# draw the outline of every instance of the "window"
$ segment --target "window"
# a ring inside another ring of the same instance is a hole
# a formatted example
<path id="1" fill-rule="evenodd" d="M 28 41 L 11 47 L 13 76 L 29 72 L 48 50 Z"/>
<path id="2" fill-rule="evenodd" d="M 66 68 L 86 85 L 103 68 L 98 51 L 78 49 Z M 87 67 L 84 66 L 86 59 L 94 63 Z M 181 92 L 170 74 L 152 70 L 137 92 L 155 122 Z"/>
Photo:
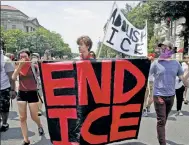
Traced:
<path id="1" fill-rule="evenodd" d="M 29 32 L 29 29 L 27 25 L 26 28 L 26 32 Z"/>
<path id="2" fill-rule="evenodd" d="M 16 29 L 16 25 L 12 25 L 12 29 Z"/>
<path id="3" fill-rule="evenodd" d="M 7 29 L 7 25 L 5 24 L 4 23 L 3 27 L 6 31 Z"/>

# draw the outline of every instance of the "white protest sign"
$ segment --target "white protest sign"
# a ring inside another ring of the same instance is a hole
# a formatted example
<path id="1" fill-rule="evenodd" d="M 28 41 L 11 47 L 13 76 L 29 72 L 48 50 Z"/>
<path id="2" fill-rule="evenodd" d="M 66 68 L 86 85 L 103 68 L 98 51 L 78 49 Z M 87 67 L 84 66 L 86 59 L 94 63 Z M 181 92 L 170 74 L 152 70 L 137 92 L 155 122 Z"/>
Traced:
<path id="1" fill-rule="evenodd" d="M 133 26 L 126 18 L 116 4 L 115 3 L 111 16 L 106 33 L 104 41 L 104 44 L 112 48 L 113 49 L 118 51 L 127 55 L 134 56 L 147 56 L 147 24 L 144 29 L 140 30 Z"/>

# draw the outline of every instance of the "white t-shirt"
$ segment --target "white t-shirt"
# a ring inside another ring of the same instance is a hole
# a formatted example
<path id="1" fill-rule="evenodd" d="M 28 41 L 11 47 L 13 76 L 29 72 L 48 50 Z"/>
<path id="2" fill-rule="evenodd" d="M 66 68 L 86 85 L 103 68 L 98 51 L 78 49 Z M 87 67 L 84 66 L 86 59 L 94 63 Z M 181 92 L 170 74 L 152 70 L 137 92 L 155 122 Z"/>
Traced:
<path id="1" fill-rule="evenodd" d="M 10 87 L 10 83 L 9 78 L 7 74 L 9 72 L 13 72 L 14 70 L 14 66 L 10 59 L 8 57 L 4 56 L 2 52 L 0 52 L 1 58 L 0 74 L 0 80 L 1 84 L 0 86 L 0 90 L 2 90 L 6 89 Z"/>
<path id="2" fill-rule="evenodd" d="M 184 61 L 182 64 L 182 67 L 185 73 L 188 69 L 188 66 Z"/>
<path id="3" fill-rule="evenodd" d="M 177 89 L 181 88 L 184 84 L 183 83 L 179 78 L 180 77 L 176 77 L 176 80 L 175 89 Z M 186 72 L 187 72 L 188 68 L 188 66 L 184 61 L 182 64 L 183 71 Z"/>
<path id="4" fill-rule="evenodd" d="M 180 77 L 176 77 L 175 89 L 179 89 L 180 88 L 184 85 L 182 81 L 178 78 Z"/>

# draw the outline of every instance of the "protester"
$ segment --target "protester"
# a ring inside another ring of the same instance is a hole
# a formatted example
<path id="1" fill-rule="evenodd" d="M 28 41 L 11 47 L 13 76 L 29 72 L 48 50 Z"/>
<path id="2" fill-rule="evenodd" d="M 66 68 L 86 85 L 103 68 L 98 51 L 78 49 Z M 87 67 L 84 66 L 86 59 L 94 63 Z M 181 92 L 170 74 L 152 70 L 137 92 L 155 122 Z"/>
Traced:
<path id="1" fill-rule="evenodd" d="M 184 75 L 184 79 L 187 83 L 186 87 L 187 87 L 188 90 L 189 80 L 189 70 L 188 68 Z M 185 61 L 186 64 L 189 69 L 189 61 Z"/>
<path id="2" fill-rule="evenodd" d="M 10 53 L 6 53 L 5 55 L 9 58 L 10 58 L 10 60 L 14 61 L 15 57 L 14 54 Z"/>
<path id="3" fill-rule="evenodd" d="M 182 65 L 182 66 L 184 70 L 185 75 L 189 69 L 188 65 L 187 64 L 189 61 L 189 56 L 187 55 L 185 55 L 184 58 L 184 60 L 187 60 L 183 62 Z M 189 88 L 185 87 L 184 96 L 184 104 L 188 105 L 189 101 L 187 99 L 187 93 L 188 89 Z"/>
<path id="4" fill-rule="evenodd" d="M 172 108 L 174 102 L 175 90 L 175 84 L 176 76 L 177 76 L 182 80 L 185 85 L 187 85 L 187 83 L 184 79 L 183 75 L 184 73 L 182 68 L 179 62 L 171 59 L 172 53 L 173 55 L 173 49 L 172 51 L 173 46 L 171 42 L 167 41 L 165 41 L 162 46 L 161 49 L 161 54 L 159 58 L 159 60 L 153 62 L 151 66 L 150 73 L 150 75 L 154 75 L 155 80 L 154 81 L 154 103 L 155 109 L 157 116 L 157 131 L 159 143 L 161 145 L 166 145 L 165 128 L 168 116 Z"/>
<path id="5" fill-rule="evenodd" d="M 144 117 L 148 117 L 148 113 L 150 113 L 150 109 L 151 105 L 153 102 L 153 85 L 154 79 L 153 75 L 149 75 L 147 87 L 145 94 L 144 103 L 143 111 L 143 115 Z M 152 63 L 153 62 L 155 55 L 150 55 L 149 57 L 151 61 L 152 59 Z"/>
<path id="6" fill-rule="evenodd" d="M 95 59 L 96 59 L 96 53 L 95 55 L 94 51 L 90 51 L 90 55 Z"/>
<path id="7" fill-rule="evenodd" d="M 17 98 L 17 101 L 20 118 L 21 124 L 21 128 L 24 140 L 22 145 L 29 145 L 30 143 L 29 139 L 28 138 L 28 130 L 26 121 L 27 119 L 27 104 L 28 104 L 31 116 L 31 117 L 35 122 L 38 126 L 39 135 L 41 136 L 44 134 L 43 127 L 42 127 L 40 119 L 38 115 L 38 103 L 39 101 L 37 93 L 37 86 L 32 70 L 31 66 L 32 66 L 31 62 L 29 62 L 30 60 L 30 52 L 28 49 L 24 49 L 19 52 L 19 54 L 20 62 L 18 66 L 15 70 L 12 76 L 13 80 L 16 80 L 17 76 L 19 76 L 19 90 Z"/>
<path id="8" fill-rule="evenodd" d="M 91 56 L 90 51 L 91 49 L 93 44 L 92 41 L 89 36 L 82 36 L 78 38 L 77 41 L 77 45 L 79 46 L 78 49 L 79 47 L 80 57 L 75 59 L 85 60 L 89 60 L 94 59 L 92 55 Z M 78 120 L 77 124 L 78 124 L 76 129 L 75 130 L 77 133 L 78 131 L 77 135 L 78 141 L 80 137 L 79 131 L 82 125 L 82 123 L 84 120 L 83 114 L 85 110 L 86 109 L 81 109 L 83 108 L 78 106 L 77 111 L 78 109 Z"/>
<path id="9" fill-rule="evenodd" d="M 2 125 L 0 129 L 0 132 L 4 132 L 8 130 L 9 128 L 9 124 L 7 123 L 9 114 L 10 103 L 10 99 L 14 99 L 16 97 L 15 86 L 15 81 L 12 80 L 11 77 L 14 71 L 14 66 L 9 58 L 4 55 L 3 52 L 5 49 L 4 43 L 2 39 L 0 41 L 0 57 L 1 61 L 0 70 L 0 83 L 1 81 L 0 88 L 0 125 L 1 123 L 1 117 L 2 119 Z"/>
<path id="10" fill-rule="evenodd" d="M 38 106 L 39 107 L 38 116 L 41 116 L 42 114 L 42 106 L 43 102 L 42 97 L 43 95 L 41 83 L 41 79 L 40 76 L 33 76 L 36 77 L 37 88 L 38 90 L 38 95 L 39 99 Z M 31 58 L 32 63 L 35 63 L 33 64 L 38 65 L 38 61 L 40 60 L 40 55 L 37 53 L 32 53 Z"/>
<path id="11" fill-rule="evenodd" d="M 53 60 L 50 50 L 47 49 L 44 54 L 43 60 L 45 61 L 49 60 Z"/>
<path id="12" fill-rule="evenodd" d="M 176 82 L 175 86 L 176 92 L 177 106 L 177 114 L 175 115 L 182 116 L 183 116 L 183 113 L 181 111 L 182 109 L 183 97 L 185 89 L 185 87 L 183 83 L 179 78 L 180 77 L 176 77 Z"/>
<path id="13" fill-rule="evenodd" d="M 80 59 L 85 59 L 83 60 L 88 59 L 94 59 L 94 58 L 90 53 L 91 47 L 92 49 L 92 44 L 93 44 L 91 39 L 87 36 L 82 36 L 78 38 L 77 41 L 78 46 L 79 44 Z"/>

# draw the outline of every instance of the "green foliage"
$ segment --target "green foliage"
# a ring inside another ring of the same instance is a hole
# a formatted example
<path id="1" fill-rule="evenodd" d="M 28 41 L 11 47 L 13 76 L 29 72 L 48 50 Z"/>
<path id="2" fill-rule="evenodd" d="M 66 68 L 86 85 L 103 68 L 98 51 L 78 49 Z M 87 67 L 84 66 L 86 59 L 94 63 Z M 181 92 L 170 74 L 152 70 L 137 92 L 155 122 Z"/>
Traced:
<path id="1" fill-rule="evenodd" d="M 50 32 L 50 31 L 43 28 L 38 28 L 36 31 L 28 33 L 22 31 L 17 29 L 15 29 L 4 31 L 3 27 L 2 29 L 1 27 L 1 32 L 2 36 L 5 41 L 5 45 L 7 49 L 7 52 L 14 52 L 24 48 L 29 48 L 31 51 L 39 53 L 42 55 L 43 55 L 46 49 L 48 49 L 52 50 L 53 54 L 57 54 L 59 56 L 66 55 L 71 56 L 71 50 L 68 44 L 64 42 L 64 41 L 61 36 L 61 35 L 55 32 Z"/>
<path id="2" fill-rule="evenodd" d="M 113 49 L 103 44 L 100 54 L 100 56 L 98 57 L 103 58 L 115 58 L 117 54 L 118 56 L 120 54 L 120 52 L 116 51 Z M 102 42 L 99 42 L 99 46 L 96 52 L 97 57 L 99 54 L 100 49 Z"/>
<path id="3" fill-rule="evenodd" d="M 149 7 L 148 3 L 146 3 L 141 6 L 139 5 L 133 9 L 127 14 L 127 18 L 135 27 L 139 29 L 143 29 L 145 27 L 146 21 L 147 20 L 148 36 L 148 46 L 149 44 L 151 39 L 154 34 L 154 23 L 155 25 L 154 21 L 150 19 L 150 5 Z"/>
<path id="4" fill-rule="evenodd" d="M 4 34 L 2 36 L 5 42 L 5 46 L 7 51 L 10 52 L 14 52 L 15 50 L 19 50 L 24 44 L 24 40 L 26 36 L 24 32 L 20 30 L 16 29 L 11 29 L 13 30 L 3 31 L 0 33 Z"/>
<path id="5" fill-rule="evenodd" d="M 186 21 L 183 25 L 185 26 L 185 30 L 182 31 L 180 36 L 184 36 L 184 40 L 185 42 L 184 47 L 186 48 L 188 46 L 189 32 L 189 2 L 185 1 L 151 1 L 149 2 L 150 8 L 150 19 L 156 22 L 157 23 L 161 22 L 161 20 L 166 20 L 167 18 L 171 18 L 172 22 L 173 21 L 179 18 L 184 17 L 185 17 Z"/>
<path id="6" fill-rule="evenodd" d="M 154 48 L 157 46 L 160 41 L 160 37 L 154 36 L 152 36 L 150 42 L 149 40 L 148 49 L 149 54 L 150 53 L 154 52 Z"/>
<path id="7" fill-rule="evenodd" d="M 189 13 L 189 3 L 186 1 L 150 1 L 148 2 L 150 6 L 150 13 L 151 19 L 155 21 L 157 23 L 168 18 L 169 17 L 173 19 L 171 20 L 175 20 L 181 17 L 189 17 L 188 15 Z"/>

